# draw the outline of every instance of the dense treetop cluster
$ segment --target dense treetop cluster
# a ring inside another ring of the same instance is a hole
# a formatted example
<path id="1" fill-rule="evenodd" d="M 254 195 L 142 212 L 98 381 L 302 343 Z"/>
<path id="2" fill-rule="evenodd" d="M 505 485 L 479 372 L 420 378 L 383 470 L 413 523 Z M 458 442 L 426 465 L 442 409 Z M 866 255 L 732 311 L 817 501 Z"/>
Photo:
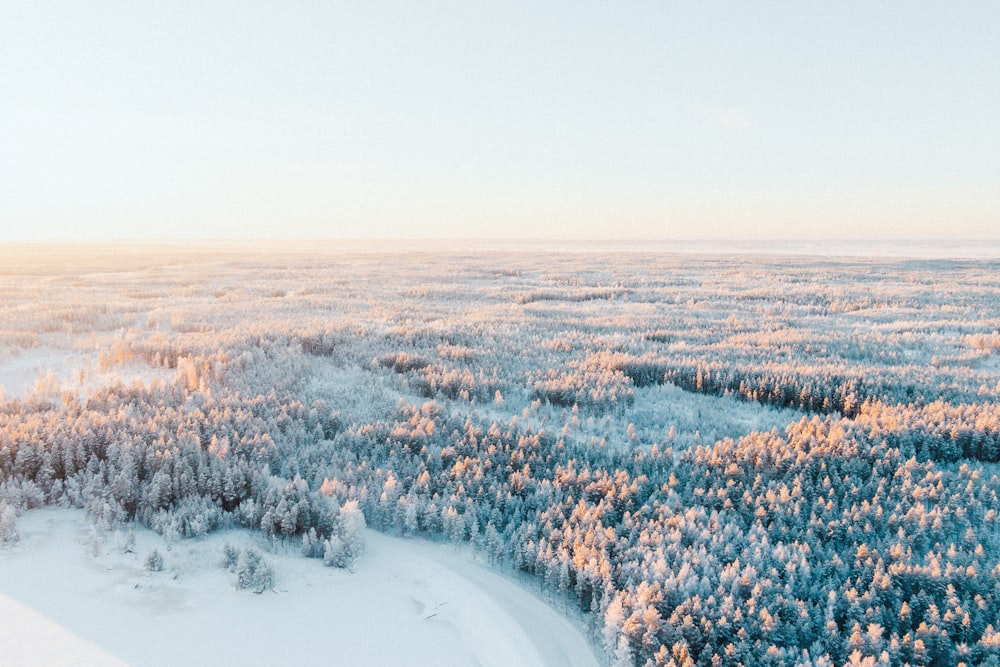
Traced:
<path id="1" fill-rule="evenodd" d="M 281 247 L 257 256 L 218 246 L 187 251 L 147 247 L 56 262 L 30 248 L 0 265 L 0 371 L 19 359 L 49 355 L 68 370 L 41 376 L 32 390 L 0 399 L 0 543 L 17 540 L 16 513 L 55 503 L 86 508 L 99 532 L 138 522 L 175 539 L 202 535 L 223 526 L 245 526 L 272 548 L 290 548 L 343 568 L 360 555 L 362 526 L 471 544 L 497 567 L 528 574 L 554 603 L 579 609 L 609 662 L 620 665 L 1000 665 L 1000 266 L 991 263 L 573 254 L 373 254 Z M 247 589 L 270 587 L 272 574 L 251 555 L 233 553 L 230 565 Z"/>

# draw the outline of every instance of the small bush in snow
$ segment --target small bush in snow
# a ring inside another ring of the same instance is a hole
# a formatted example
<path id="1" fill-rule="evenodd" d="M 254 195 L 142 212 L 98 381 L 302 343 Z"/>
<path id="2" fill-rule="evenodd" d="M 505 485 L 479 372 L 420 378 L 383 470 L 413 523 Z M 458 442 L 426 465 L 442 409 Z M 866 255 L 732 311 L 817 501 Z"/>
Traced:
<path id="1" fill-rule="evenodd" d="M 260 553 L 254 549 L 246 549 L 241 552 L 236 567 L 236 580 L 235 584 L 237 589 L 250 589 L 259 594 L 273 586 L 273 570 L 263 559 Z"/>
<path id="2" fill-rule="evenodd" d="M 222 567 L 232 572 L 234 572 L 239 560 L 239 551 L 233 545 L 227 542 L 222 546 L 221 557 L 221 563 Z"/>
<path id="3" fill-rule="evenodd" d="M 163 570 L 164 566 L 164 561 L 163 557 L 158 550 L 154 549 L 148 553 L 145 559 L 144 567 L 146 571 L 153 572 L 158 572 Z"/>

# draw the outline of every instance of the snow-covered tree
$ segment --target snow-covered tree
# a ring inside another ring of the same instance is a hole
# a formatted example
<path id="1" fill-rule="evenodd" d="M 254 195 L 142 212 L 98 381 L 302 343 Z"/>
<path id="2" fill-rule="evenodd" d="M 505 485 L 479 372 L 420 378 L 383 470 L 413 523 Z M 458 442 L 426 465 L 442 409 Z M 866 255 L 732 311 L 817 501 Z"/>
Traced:
<path id="1" fill-rule="evenodd" d="M 9 546 L 18 542 L 20 537 L 16 525 L 17 516 L 14 508 L 5 503 L 0 503 L 0 546 Z"/>

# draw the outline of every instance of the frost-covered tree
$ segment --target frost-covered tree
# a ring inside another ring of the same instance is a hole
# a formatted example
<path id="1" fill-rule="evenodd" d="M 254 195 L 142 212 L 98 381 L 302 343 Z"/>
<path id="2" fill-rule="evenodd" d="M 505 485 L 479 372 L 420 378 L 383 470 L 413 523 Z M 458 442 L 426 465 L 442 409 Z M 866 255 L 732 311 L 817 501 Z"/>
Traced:
<path id="1" fill-rule="evenodd" d="M 14 508 L 5 503 L 0 503 L 0 546 L 9 546 L 18 542 L 20 538 L 16 524 L 17 516 Z"/>
<path id="2" fill-rule="evenodd" d="M 341 507 L 339 515 L 343 534 L 343 539 L 352 557 L 356 558 L 363 553 L 365 544 L 364 533 L 366 526 L 365 516 L 360 509 L 357 501 L 351 499 Z"/>
<path id="3" fill-rule="evenodd" d="M 239 561 L 240 551 L 229 542 L 225 542 L 220 551 L 220 563 L 222 567 L 232 572 L 234 572 Z"/>
<path id="4" fill-rule="evenodd" d="M 266 562 L 258 551 L 252 548 L 242 549 L 235 568 L 235 585 L 237 589 L 249 589 L 256 593 L 260 593 L 273 587 L 274 574 L 272 568 Z"/>
<path id="5" fill-rule="evenodd" d="M 144 569 L 149 572 L 158 572 L 163 570 L 164 566 L 164 559 L 161 553 L 158 550 L 154 549 L 148 552 L 144 560 Z"/>

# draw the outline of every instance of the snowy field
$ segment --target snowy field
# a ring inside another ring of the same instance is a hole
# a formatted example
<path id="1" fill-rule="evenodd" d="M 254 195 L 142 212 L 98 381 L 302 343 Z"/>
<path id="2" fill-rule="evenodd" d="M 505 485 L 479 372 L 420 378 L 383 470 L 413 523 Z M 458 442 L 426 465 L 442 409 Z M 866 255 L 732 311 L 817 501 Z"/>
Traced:
<path id="1" fill-rule="evenodd" d="M 171 381 L 174 374 L 139 362 L 119 364 L 112 369 L 100 369 L 97 352 L 88 352 L 68 347 L 47 346 L 38 348 L 9 350 L 4 354 L 0 354 L 0 398 L 22 399 L 31 392 L 36 390 L 44 394 L 53 394 L 68 391 L 83 396 L 90 391 L 119 382 L 125 385 L 139 382 L 147 386 L 156 380 Z"/>
<path id="2" fill-rule="evenodd" d="M 121 539 L 110 534 L 94 557 L 89 526 L 82 511 L 57 509 L 27 511 L 18 521 L 20 544 L 0 552 L 0 615 L 6 620 L 0 633 L 0 662 L 5 665 L 177 665 L 181 664 L 262 665 L 322 663 L 352 665 L 598 665 L 586 639 L 566 618 L 520 586 L 450 546 L 366 532 L 367 549 L 352 571 L 324 567 L 318 560 L 301 558 L 296 549 L 264 556 L 275 569 L 275 588 L 259 595 L 234 589 L 233 575 L 219 565 L 221 547 L 227 541 L 237 546 L 254 541 L 246 531 L 229 531 L 167 545 L 153 532 L 138 528 L 133 553 L 122 553 Z M 148 572 L 143 569 L 144 554 L 155 547 L 164 554 L 165 566 L 162 572 Z"/>

